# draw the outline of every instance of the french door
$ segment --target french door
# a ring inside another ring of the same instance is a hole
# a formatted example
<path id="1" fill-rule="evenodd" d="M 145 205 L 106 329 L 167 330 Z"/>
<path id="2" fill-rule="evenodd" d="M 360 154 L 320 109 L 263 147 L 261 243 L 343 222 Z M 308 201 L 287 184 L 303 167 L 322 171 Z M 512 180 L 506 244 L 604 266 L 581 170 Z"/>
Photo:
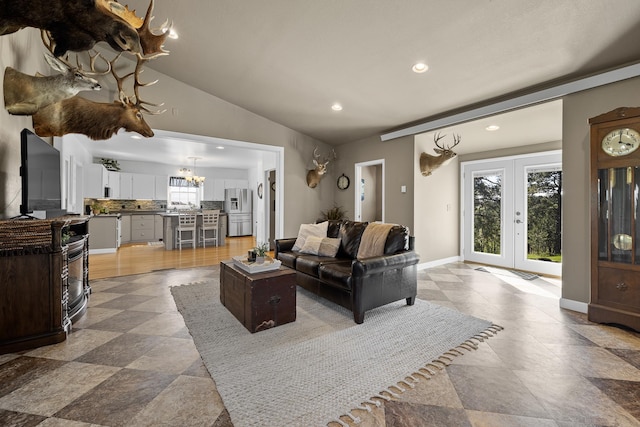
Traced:
<path id="1" fill-rule="evenodd" d="M 561 276 L 561 211 L 562 203 L 561 192 L 562 184 L 561 153 L 552 153 L 496 159 L 488 161 L 466 162 L 462 164 L 462 221 L 461 240 L 463 259 L 470 261 L 545 274 Z"/>

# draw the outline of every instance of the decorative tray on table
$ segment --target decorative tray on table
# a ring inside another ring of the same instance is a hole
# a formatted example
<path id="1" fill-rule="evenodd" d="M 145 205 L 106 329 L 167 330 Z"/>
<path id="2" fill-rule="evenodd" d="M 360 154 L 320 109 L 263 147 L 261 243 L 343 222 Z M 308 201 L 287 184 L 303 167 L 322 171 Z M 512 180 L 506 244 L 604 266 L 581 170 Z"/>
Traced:
<path id="1" fill-rule="evenodd" d="M 281 261 L 279 260 L 268 257 L 266 257 L 263 263 L 259 264 L 254 261 L 249 261 L 246 256 L 234 256 L 233 258 L 234 264 L 243 270 L 249 273 L 254 273 L 270 271 L 277 270 L 281 265 Z"/>

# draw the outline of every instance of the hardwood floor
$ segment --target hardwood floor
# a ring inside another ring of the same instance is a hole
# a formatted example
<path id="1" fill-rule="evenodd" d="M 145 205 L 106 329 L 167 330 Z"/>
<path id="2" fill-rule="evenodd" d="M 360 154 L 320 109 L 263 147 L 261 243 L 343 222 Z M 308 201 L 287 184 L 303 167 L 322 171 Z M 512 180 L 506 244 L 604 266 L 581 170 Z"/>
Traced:
<path id="1" fill-rule="evenodd" d="M 198 267 L 215 265 L 224 260 L 229 259 L 235 256 L 245 254 L 256 245 L 255 237 L 250 236 L 244 237 L 226 237 L 224 246 L 218 247 L 196 248 L 184 248 L 180 250 L 167 251 L 162 245 L 148 245 L 143 243 L 122 245 L 115 254 L 94 254 L 89 256 L 89 276 L 90 280 L 144 273 L 165 269 Z"/>

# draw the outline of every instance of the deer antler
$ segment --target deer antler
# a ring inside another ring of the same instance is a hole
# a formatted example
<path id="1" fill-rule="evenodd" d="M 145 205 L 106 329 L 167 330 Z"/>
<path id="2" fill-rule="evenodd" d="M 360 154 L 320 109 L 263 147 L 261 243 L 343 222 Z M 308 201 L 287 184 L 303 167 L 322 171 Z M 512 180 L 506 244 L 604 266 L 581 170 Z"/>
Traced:
<path id="1" fill-rule="evenodd" d="M 434 144 L 439 148 L 442 150 L 446 149 L 438 143 L 438 141 L 445 137 L 447 135 L 443 135 L 441 136 L 439 132 L 438 133 L 434 135 Z"/>
<path id="2" fill-rule="evenodd" d="M 148 61 L 153 58 L 145 57 L 140 56 L 142 55 L 137 55 L 137 62 L 136 67 L 134 71 L 134 93 L 136 101 L 136 105 L 142 110 L 148 113 L 153 115 L 165 113 L 166 109 L 162 110 L 152 111 L 142 105 L 144 104 L 156 107 L 162 107 L 165 103 L 159 103 L 159 104 L 147 102 L 142 100 L 139 95 L 139 88 L 154 85 L 159 81 L 157 79 L 151 82 L 145 83 L 140 82 L 139 76 L 142 71 L 142 67 L 144 63 Z"/>
<path id="3" fill-rule="evenodd" d="M 135 10 L 129 10 L 127 5 L 124 6 L 116 1 L 108 0 L 100 0 L 96 1 L 96 7 L 117 16 L 127 22 L 128 24 L 137 29 L 141 27 L 143 23 L 143 20 L 135 14 Z"/>
<path id="4" fill-rule="evenodd" d="M 107 59 L 102 56 L 99 52 L 95 51 L 94 55 L 90 54 L 92 50 L 88 50 L 87 54 L 89 58 L 90 71 L 84 70 L 80 61 L 79 55 L 76 52 L 76 66 L 73 66 L 69 61 L 69 56 L 68 52 L 64 57 L 56 57 L 61 62 L 71 70 L 77 70 L 87 76 L 100 76 L 108 74 L 111 69 L 111 65 Z M 41 38 L 45 47 L 54 57 L 55 44 L 49 32 L 45 30 L 41 30 Z M 108 66 L 107 71 L 96 71 L 95 66 L 95 62 L 99 56 Z"/>
<path id="5" fill-rule="evenodd" d="M 453 134 L 454 144 L 447 148 L 450 150 L 459 144 L 461 140 L 461 136 L 459 135 Z"/>
<path id="6" fill-rule="evenodd" d="M 170 54 L 163 49 L 163 45 L 171 30 L 172 26 L 167 19 L 160 28 L 154 30 L 161 30 L 161 34 L 154 34 L 150 27 L 150 23 L 153 18 L 152 14 L 154 6 L 154 0 L 151 0 L 143 22 L 141 26 L 138 30 L 140 41 L 144 55 L 153 54 L 153 57 Z"/>

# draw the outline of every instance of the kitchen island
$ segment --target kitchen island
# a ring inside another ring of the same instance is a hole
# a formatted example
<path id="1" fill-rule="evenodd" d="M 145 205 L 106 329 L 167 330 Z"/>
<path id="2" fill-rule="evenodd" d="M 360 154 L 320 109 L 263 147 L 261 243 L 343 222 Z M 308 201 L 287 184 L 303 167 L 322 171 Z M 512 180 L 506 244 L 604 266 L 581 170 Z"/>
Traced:
<path id="1" fill-rule="evenodd" d="M 179 214 L 175 210 L 170 212 L 160 213 L 163 218 L 163 241 L 166 250 L 173 250 L 178 248 L 175 242 L 175 230 L 178 225 L 178 220 Z M 218 228 L 218 239 L 217 246 L 225 246 L 225 239 L 227 232 L 227 214 L 222 212 L 221 212 L 219 217 Z M 196 230 L 197 235 L 202 224 L 202 213 L 197 211 Z M 198 240 L 196 246 L 202 246 Z"/>

